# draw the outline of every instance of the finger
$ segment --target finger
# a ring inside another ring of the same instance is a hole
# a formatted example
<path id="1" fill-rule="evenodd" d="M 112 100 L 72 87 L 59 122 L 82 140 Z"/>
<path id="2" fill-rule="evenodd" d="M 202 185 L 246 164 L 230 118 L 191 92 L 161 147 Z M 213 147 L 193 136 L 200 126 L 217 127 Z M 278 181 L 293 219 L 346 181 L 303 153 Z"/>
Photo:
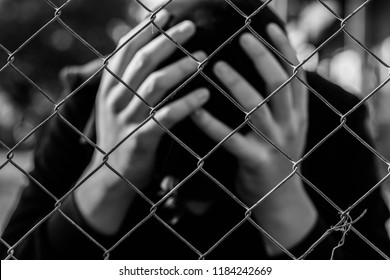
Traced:
<path id="1" fill-rule="evenodd" d="M 195 124 L 207 135 L 217 143 L 219 143 L 225 139 L 232 131 L 232 129 L 217 119 L 204 109 L 198 109 L 191 117 Z M 237 157 L 241 158 L 244 152 L 245 147 L 247 146 L 246 141 L 244 136 L 237 132 L 230 136 L 227 140 L 222 143 L 222 146 L 228 151 Z"/>
<path id="2" fill-rule="evenodd" d="M 119 40 L 117 47 L 113 55 L 113 57 L 108 59 L 108 64 L 107 68 L 120 78 L 123 74 L 126 68 L 137 51 L 141 48 L 147 43 L 154 37 L 156 36 L 156 32 L 153 32 L 154 27 L 150 19 L 145 19 Z M 167 22 L 169 18 L 169 13 L 165 10 L 161 10 L 157 15 L 155 21 L 154 19 L 154 24 L 160 27 L 164 26 Z M 102 83 L 106 88 L 110 88 L 114 84 L 118 82 L 116 78 L 112 74 L 105 71 L 102 79 Z"/>
<path id="3" fill-rule="evenodd" d="M 176 124 L 192 114 L 202 106 L 206 103 L 209 98 L 210 92 L 206 89 L 202 88 L 195 91 L 178 100 L 167 105 L 157 111 L 155 117 L 162 125 L 168 129 L 172 128 Z M 148 124 L 154 123 L 154 127 L 156 127 L 155 122 L 149 122 Z M 159 128 L 158 131 L 163 132 Z"/>
<path id="4" fill-rule="evenodd" d="M 123 81 L 134 89 L 137 89 L 144 80 L 155 68 L 159 64 L 175 51 L 177 50 L 177 46 L 170 39 L 179 44 L 182 44 L 188 40 L 195 32 L 195 26 L 193 22 L 189 21 L 184 21 L 168 30 L 167 34 L 171 39 L 167 38 L 164 34 L 160 35 L 150 42 L 137 52 L 124 73 L 123 77 Z"/>
<path id="5" fill-rule="evenodd" d="M 294 49 L 291 45 L 288 39 L 286 34 L 283 31 L 277 24 L 274 23 L 270 23 L 266 28 L 267 33 L 270 37 L 270 38 L 275 45 L 276 49 L 280 51 L 282 55 L 286 58 L 288 63 L 295 65 L 299 64 L 299 62 L 297 58 L 296 53 Z M 292 73 L 292 68 L 290 67 L 286 67 L 286 71 L 291 71 L 291 75 Z"/>
<path id="6" fill-rule="evenodd" d="M 244 33 L 240 38 L 240 44 L 253 62 L 257 70 L 264 80 L 269 93 L 273 92 L 281 86 L 289 77 L 279 62 L 265 46 L 250 33 Z M 285 120 L 289 118 L 292 107 L 292 99 L 289 85 L 286 85 L 271 98 L 272 110 L 274 114 L 274 118 L 277 120 Z"/>
<path id="7" fill-rule="evenodd" d="M 127 119 L 132 119 L 134 116 L 138 115 L 142 117 L 148 113 L 149 107 L 154 107 L 163 98 L 167 91 L 173 88 L 196 71 L 200 61 L 202 61 L 206 58 L 206 54 L 200 51 L 193 54 L 197 61 L 190 57 L 185 57 L 176 62 L 165 67 L 151 74 L 140 87 L 138 91 L 139 95 L 144 99 L 134 98 L 132 100 L 123 112 Z M 147 106 L 144 105 L 146 101 Z"/>
<path id="8" fill-rule="evenodd" d="M 135 91 L 146 77 L 146 73 L 147 73 L 175 50 L 174 44 L 169 41 L 164 35 L 161 35 L 150 42 L 135 54 L 122 77 L 122 81 L 118 83 L 117 80 L 110 75 L 111 80 L 113 80 L 117 83 L 114 90 L 109 91 L 111 96 L 108 98 L 114 106 L 115 112 L 119 112 L 126 108 L 133 96 Z M 189 38 L 186 37 L 192 36 L 194 29 L 193 23 L 187 21 L 174 27 L 167 32 L 172 38 L 176 38 L 180 42 Z M 188 30 L 192 30 L 185 34 Z"/>
<path id="9" fill-rule="evenodd" d="M 230 91 L 233 96 L 243 107 L 248 113 L 261 103 L 264 99 L 253 86 L 246 81 L 243 77 L 227 64 L 224 62 L 219 62 L 215 64 L 214 71 L 217 76 L 222 82 Z M 262 104 L 260 108 L 258 108 L 252 116 L 255 125 L 266 133 L 272 128 L 272 124 L 274 121 L 270 110 L 267 104 Z"/>
<path id="10" fill-rule="evenodd" d="M 267 26 L 267 32 L 276 47 L 287 59 L 290 62 L 294 65 L 298 65 L 299 63 L 295 51 L 291 45 L 287 37 L 283 32 L 280 27 L 275 24 L 271 24 Z M 293 97 L 294 107 L 296 108 L 301 112 L 305 112 L 306 110 L 308 99 L 306 91 L 306 87 L 297 79 L 293 79 L 291 84 L 292 84 Z M 303 71 L 301 67 L 298 72 L 298 76 L 305 82 L 305 76 Z M 290 71 L 291 76 L 293 74 L 293 70 L 291 66 L 286 68 Z"/>

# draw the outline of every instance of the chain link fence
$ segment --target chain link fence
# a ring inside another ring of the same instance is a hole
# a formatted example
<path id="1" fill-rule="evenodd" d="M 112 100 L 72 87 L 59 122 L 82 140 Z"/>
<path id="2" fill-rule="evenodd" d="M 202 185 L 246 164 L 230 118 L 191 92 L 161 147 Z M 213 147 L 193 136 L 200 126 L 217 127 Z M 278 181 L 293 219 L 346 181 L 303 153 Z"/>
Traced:
<path id="1" fill-rule="evenodd" d="M 390 174 L 390 170 L 368 191 L 347 208 L 341 208 L 336 203 L 302 175 L 299 170 L 301 164 L 325 142 L 340 130 L 345 130 L 373 154 L 386 167 L 390 167 L 390 162 L 374 147 L 367 143 L 348 126 L 347 121 L 351 114 L 369 102 L 389 81 L 390 77 L 381 82 L 375 89 L 364 95 L 360 102 L 347 112 L 343 113 L 334 108 L 332 104 L 318 94 L 304 81 L 300 80 L 320 98 L 334 113 L 340 120 L 340 124 L 297 161 L 287 157 L 293 167 L 290 174 L 276 186 L 272 189 L 270 193 L 251 207 L 247 206 L 238 199 L 224 186 L 220 185 L 221 190 L 227 193 L 245 212 L 242 220 L 233 227 L 206 252 L 201 251 L 182 236 L 156 213 L 159 206 L 167 200 L 184 182 L 180 183 L 159 201 L 154 202 L 134 186 L 118 171 L 111 167 L 108 161 L 109 156 L 133 134 L 138 128 L 110 151 L 104 151 L 99 147 L 62 115 L 60 109 L 102 72 L 106 70 L 120 80 L 120 78 L 110 71 L 108 67 L 110 61 L 122 47 L 120 47 L 107 56 L 101 53 L 89 43 L 63 20 L 62 16 L 66 11 L 69 4 L 75 0 L 69 0 L 59 5 L 49 0 L 44 0 L 53 13 L 53 17 L 15 50 L 10 50 L 0 43 L 0 52 L 7 57 L 7 61 L 0 69 L 0 73 L 11 68 L 24 79 L 49 103 L 52 109 L 51 113 L 12 147 L 3 142 L 0 135 L 0 147 L 6 151 L 6 158 L 1 159 L 0 172 L 11 166 L 39 186 L 41 190 L 54 200 L 53 210 L 42 218 L 15 243 L 8 243 L 6 239 L 0 238 L 0 246 L 5 246 L 8 253 L 6 259 L 16 259 L 15 251 L 22 242 L 32 234 L 46 221 L 55 214 L 60 214 L 66 219 L 101 250 L 103 259 L 110 259 L 110 253 L 118 247 L 140 227 L 150 219 L 155 219 L 160 223 L 198 255 L 199 259 L 203 259 L 244 223 L 249 222 L 260 232 L 275 243 L 280 249 L 293 259 L 304 259 L 331 234 L 336 231 L 343 233 L 338 245 L 334 248 L 333 253 L 342 246 L 352 232 L 385 259 L 390 258 L 370 240 L 357 230 L 354 225 L 364 216 L 364 212 L 357 218 L 353 219 L 349 213 L 374 192 L 380 188 Z M 108 248 L 99 243 L 96 239 L 68 217 L 61 209 L 63 202 L 70 196 L 72 192 L 90 178 L 103 166 L 110 168 L 114 173 L 130 185 L 150 206 L 150 214 L 145 217 L 125 235 L 112 246 Z M 255 222 L 252 215 L 252 210 L 293 176 L 299 176 L 310 188 L 321 196 L 325 202 L 330 204 L 339 215 L 339 222 L 323 233 L 322 237 L 315 241 L 303 255 L 295 256 Z M 60 118 L 65 124 L 93 147 L 105 155 L 104 159 L 99 167 L 70 189 L 68 193 L 61 197 L 57 197 L 48 190 L 48 186 L 42 185 L 15 159 L 15 155 L 23 144 L 31 137 L 38 133 L 40 129 L 56 117 Z M 101 62 L 101 67 L 78 87 L 61 100 L 56 100 L 20 69 L 14 62 L 18 56 L 28 45 L 37 36 L 53 23 L 58 23 L 70 34 L 83 45 Z M 294 79 L 300 79 L 297 75 L 299 70 L 320 51 L 324 48 L 337 36 L 344 34 L 353 44 L 383 67 L 390 69 L 388 64 L 375 54 L 350 32 L 348 24 L 356 15 L 362 12 L 371 1 L 362 1 L 358 7 L 343 18 L 324 1 L 318 0 L 324 11 L 331 14 L 339 24 L 339 29 L 317 47 L 297 65 L 292 64 L 271 47 L 281 58 L 290 64 L 294 74 L 284 84 L 290 83 Z M 245 25 L 241 28 L 254 32 L 250 26 L 251 19 L 260 13 L 265 6 L 275 4 L 278 0 L 267 0 L 252 14 L 246 15 L 231 1 L 225 0 L 245 21 Z M 155 30 L 169 37 L 161 28 L 154 24 L 154 20 L 161 9 L 169 5 L 176 0 L 165 1 L 161 8 L 154 11 L 149 9 L 147 4 L 141 0 L 137 0 L 138 4 L 149 14 L 149 21 L 143 28 L 153 25 Z M 182 147 L 194 156 L 198 167 L 191 173 L 187 179 L 199 172 L 206 174 L 213 181 L 217 181 L 201 167 L 213 151 L 203 158 L 198 156 L 186 146 Z M 150 116 L 140 126 L 151 120 L 158 122 L 155 118 L 156 109 L 162 105 L 158 105 L 150 109 Z M 209 58 L 199 64 L 197 75 L 203 75 L 207 79 L 202 70 Z M 136 34 L 122 43 L 124 45 L 138 38 Z M 161 128 L 181 143 L 167 128 L 160 124 Z M 286 155 L 278 146 L 268 139 L 268 140 L 281 154 Z M 190 55 L 181 45 L 173 41 L 175 45 L 188 55 Z M 217 49 L 216 53 L 221 50 L 229 43 L 227 41 Z M 267 97 L 264 103 L 276 92 Z M 221 141 L 217 146 L 223 145 Z M 249 121 L 248 117 L 245 122 Z"/>

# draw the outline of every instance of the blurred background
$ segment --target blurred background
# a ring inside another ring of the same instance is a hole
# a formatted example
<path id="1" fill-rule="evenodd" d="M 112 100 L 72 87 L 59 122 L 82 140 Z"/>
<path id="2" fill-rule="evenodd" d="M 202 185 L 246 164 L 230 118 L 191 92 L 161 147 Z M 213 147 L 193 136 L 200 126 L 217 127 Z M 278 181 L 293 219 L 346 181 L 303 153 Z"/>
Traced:
<path id="1" fill-rule="evenodd" d="M 98 57 L 97 52 L 103 55 L 113 50 L 119 38 L 129 31 L 139 18 L 142 7 L 134 1 L 128 0 L 70 0 L 17 0 L 0 0 L 0 234 L 17 200 L 23 183 L 27 178 L 23 172 L 31 169 L 31 155 L 36 139 L 36 134 L 26 137 L 43 120 L 51 113 L 63 89 L 58 75 L 61 69 L 68 65 L 83 64 Z M 352 92 L 363 97 L 367 95 L 389 78 L 390 48 L 390 28 L 388 22 L 388 17 L 390 10 L 390 1 L 382 0 L 363 1 L 357 0 L 318 1 L 314 0 L 275 0 L 270 3 L 288 25 L 291 40 L 301 59 L 304 59 L 325 42 L 324 46 L 312 56 L 305 65 L 306 69 L 317 72 Z M 371 114 L 369 125 L 380 153 L 386 158 L 390 158 L 390 126 L 390 112 L 387 108 L 390 103 L 390 88 L 385 84 L 368 102 Z M 346 24 L 346 29 L 364 48 L 343 32 L 337 33 L 342 23 Z M 141 2 L 148 6 L 152 0 L 145 0 Z M 355 10 L 362 5 L 366 6 L 355 14 Z M 56 13 L 56 8 L 62 6 L 61 13 Z M 388 170 L 381 170 L 383 177 Z M 77 37 L 81 37 L 85 42 L 81 43 Z M 93 46 L 93 52 L 87 45 Z"/>

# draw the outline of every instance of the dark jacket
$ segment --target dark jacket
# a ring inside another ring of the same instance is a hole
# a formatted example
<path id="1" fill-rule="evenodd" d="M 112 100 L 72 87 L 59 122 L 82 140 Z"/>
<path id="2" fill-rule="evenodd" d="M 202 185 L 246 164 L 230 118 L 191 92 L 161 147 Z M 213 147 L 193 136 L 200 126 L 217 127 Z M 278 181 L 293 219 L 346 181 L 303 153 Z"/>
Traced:
<path id="1" fill-rule="evenodd" d="M 73 89 L 82 84 L 80 89 L 61 106 L 57 114 L 46 122 L 35 151 L 34 166 L 28 186 L 24 190 L 19 203 L 2 237 L 13 248 L 8 252 L 18 259 L 101 259 L 107 257 L 114 259 L 196 259 L 206 253 L 205 259 L 268 259 L 262 241 L 262 233 L 248 221 L 244 221 L 245 211 L 229 198 L 224 199 L 203 217 L 199 218 L 184 212 L 179 222 L 171 224 L 169 211 L 160 206 L 151 216 L 150 205 L 139 197 L 129 211 L 132 213 L 116 236 L 102 236 L 90 228 L 79 213 L 70 191 L 90 160 L 94 148 L 79 134 L 85 131 L 92 113 L 99 77 L 94 78 L 86 84 L 83 83 L 97 69 L 94 65 L 81 68 L 71 68 L 65 78 Z M 306 189 L 318 210 L 320 218 L 308 236 L 299 244 L 290 250 L 295 258 L 303 256 L 314 259 L 330 259 L 333 249 L 342 241 L 345 233 L 345 241 L 335 252 L 335 258 L 370 259 L 380 259 L 390 255 L 390 242 L 384 225 L 390 214 L 378 188 L 372 189 L 379 182 L 374 154 L 360 142 L 373 146 L 365 124 L 367 112 L 364 104 L 350 114 L 339 130 L 326 139 L 330 133 L 340 126 L 342 120 L 317 94 L 343 115 L 359 102 L 358 98 L 312 73 L 308 73 L 308 83 L 314 90 L 309 97 L 309 126 L 306 153 L 326 138 L 320 146 L 310 153 L 303 163 L 302 174 L 307 184 Z M 345 210 L 368 192 L 372 192 L 345 216 L 341 217 L 335 206 Z M 343 227 L 334 228 L 342 219 L 352 224 L 353 228 Z M 0 243 L 0 255 L 2 259 L 7 257 L 8 248 Z M 318 244 L 309 255 L 305 254 L 312 244 Z M 381 252 L 372 248 L 368 243 L 373 243 Z M 291 258 L 286 253 L 278 258 Z M 348 131 L 352 131 L 360 138 L 358 139 Z M 365 213 L 359 220 L 355 221 L 363 212 Z"/>

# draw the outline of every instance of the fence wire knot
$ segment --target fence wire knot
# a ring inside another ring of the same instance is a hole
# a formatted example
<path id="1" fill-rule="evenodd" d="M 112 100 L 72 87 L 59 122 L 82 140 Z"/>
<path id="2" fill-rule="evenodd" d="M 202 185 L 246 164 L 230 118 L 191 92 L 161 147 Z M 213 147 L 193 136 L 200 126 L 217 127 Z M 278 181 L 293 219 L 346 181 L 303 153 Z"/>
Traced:
<path id="1" fill-rule="evenodd" d="M 11 259 L 14 255 L 14 251 L 15 253 L 14 248 L 15 247 L 12 247 L 8 249 L 7 253 L 8 257 L 6 258 Z"/>
<path id="2" fill-rule="evenodd" d="M 111 252 L 108 251 L 104 252 L 103 257 L 104 260 L 109 260 L 110 258 L 110 253 Z"/>
<path id="3" fill-rule="evenodd" d="M 366 208 L 361 215 L 354 220 L 352 218 L 350 215 L 350 211 L 346 211 L 341 213 L 340 215 L 341 219 L 339 223 L 335 226 L 330 229 L 333 231 L 340 231 L 342 232 L 342 236 L 337 246 L 333 248 L 331 256 L 331 260 L 335 259 L 334 258 L 334 255 L 336 250 L 344 245 L 346 236 L 350 230 L 353 224 L 357 222 L 366 214 L 367 210 Z"/>

